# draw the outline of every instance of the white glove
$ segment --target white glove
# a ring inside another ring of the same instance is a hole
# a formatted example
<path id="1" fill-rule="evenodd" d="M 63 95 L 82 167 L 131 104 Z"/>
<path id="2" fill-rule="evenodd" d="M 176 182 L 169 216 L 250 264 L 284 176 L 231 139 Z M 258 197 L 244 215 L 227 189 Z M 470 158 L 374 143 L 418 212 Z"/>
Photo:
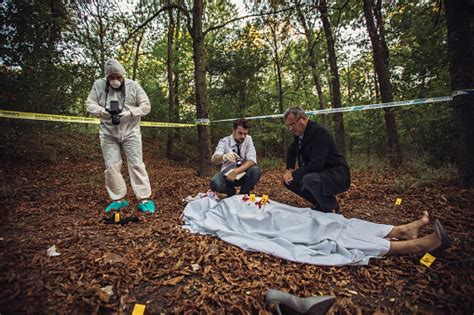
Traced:
<path id="1" fill-rule="evenodd" d="M 236 163 L 236 159 L 240 158 L 238 154 L 232 151 L 222 155 L 222 157 L 223 161 L 228 161 Z"/>
<path id="2" fill-rule="evenodd" d="M 121 111 L 123 112 L 119 113 L 119 115 L 121 118 L 130 117 L 132 116 L 132 112 L 130 111 Z"/>
<path id="3" fill-rule="evenodd" d="M 104 109 L 102 109 L 100 113 L 100 117 L 104 119 L 111 119 L 111 115 Z"/>

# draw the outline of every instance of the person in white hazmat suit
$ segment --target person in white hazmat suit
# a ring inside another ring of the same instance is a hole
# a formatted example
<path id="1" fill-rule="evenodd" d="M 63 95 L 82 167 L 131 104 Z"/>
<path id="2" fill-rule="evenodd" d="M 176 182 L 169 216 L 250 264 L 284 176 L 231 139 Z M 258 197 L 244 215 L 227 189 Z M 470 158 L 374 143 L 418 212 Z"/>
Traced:
<path id="1" fill-rule="evenodd" d="M 156 207 L 151 199 L 151 189 L 149 179 L 142 156 L 142 144 L 140 124 L 141 117 L 146 115 L 152 110 L 148 97 L 143 89 L 137 82 L 125 78 L 125 69 L 118 61 L 111 59 L 104 64 L 106 77 L 96 80 L 87 99 L 87 113 L 100 118 L 100 125 L 99 132 L 101 148 L 105 165 L 105 182 L 107 190 L 112 201 L 105 209 L 106 213 L 128 206 L 128 202 L 125 198 L 127 191 L 126 184 L 121 173 L 122 162 L 121 149 L 125 152 L 132 189 L 139 201 L 138 209 L 142 212 L 154 213 Z M 111 113 L 118 106 L 114 120 L 119 120 L 119 124 L 113 124 Z"/>

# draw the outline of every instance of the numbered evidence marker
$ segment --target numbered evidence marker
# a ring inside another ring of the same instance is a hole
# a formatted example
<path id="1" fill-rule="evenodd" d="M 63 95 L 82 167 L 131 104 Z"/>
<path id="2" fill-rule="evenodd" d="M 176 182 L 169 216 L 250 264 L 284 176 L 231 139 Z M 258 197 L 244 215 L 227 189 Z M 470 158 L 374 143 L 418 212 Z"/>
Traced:
<path id="1" fill-rule="evenodd" d="M 249 199 L 250 202 L 255 202 L 256 198 L 255 194 L 250 194 Z"/>
<path id="2" fill-rule="evenodd" d="M 397 198 L 395 204 L 395 205 L 400 206 L 402 202 L 402 199 L 401 198 Z"/>
<path id="3" fill-rule="evenodd" d="M 426 266 L 426 267 L 430 267 L 435 260 L 437 258 L 428 253 L 427 253 L 420 259 L 420 263 Z"/>
<path id="4" fill-rule="evenodd" d="M 120 213 L 115 213 L 114 216 L 114 222 L 116 223 L 120 222 Z"/>
<path id="5" fill-rule="evenodd" d="M 146 307 L 146 305 L 140 304 L 135 304 L 132 314 L 133 315 L 143 315 Z"/>
<path id="6" fill-rule="evenodd" d="M 261 202 L 262 205 L 266 204 L 268 200 L 269 197 L 267 197 L 269 196 L 264 194 L 262 197 Z"/>

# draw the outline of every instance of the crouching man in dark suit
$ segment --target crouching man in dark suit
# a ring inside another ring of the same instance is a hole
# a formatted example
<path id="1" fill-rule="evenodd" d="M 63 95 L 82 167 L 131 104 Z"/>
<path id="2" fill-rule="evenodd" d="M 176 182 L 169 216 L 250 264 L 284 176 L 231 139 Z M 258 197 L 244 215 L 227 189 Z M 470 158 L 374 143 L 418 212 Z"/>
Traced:
<path id="1" fill-rule="evenodd" d="M 287 158 L 287 169 L 283 176 L 283 180 L 286 187 L 302 197 L 314 205 L 313 209 L 325 212 L 339 212 L 339 206 L 335 196 L 337 194 L 347 191 L 350 185 L 350 173 L 348 165 L 344 157 L 337 149 L 333 138 L 327 129 L 313 121 L 309 120 L 304 111 L 298 107 L 291 107 L 284 114 L 283 119 L 285 124 L 294 135 L 294 140 L 288 149 Z M 298 161 L 299 168 L 295 169 L 296 161 Z"/>

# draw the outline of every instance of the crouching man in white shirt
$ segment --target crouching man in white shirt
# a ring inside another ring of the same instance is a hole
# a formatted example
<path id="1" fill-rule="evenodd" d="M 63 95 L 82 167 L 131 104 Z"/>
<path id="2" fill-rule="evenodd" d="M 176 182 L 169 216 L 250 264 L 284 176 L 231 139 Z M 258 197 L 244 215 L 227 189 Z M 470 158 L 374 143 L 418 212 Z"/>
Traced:
<path id="1" fill-rule="evenodd" d="M 220 172 L 211 179 L 210 186 L 213 191 L 224 193 L 229 197 L 236 194 L 236 187 L 240 187 L 240 194 L 249 194 L 251 190 L 255 187 L 261 176 L 261 171 L 257 164 L 256 151 L 252 139 L 248 134 L 250 126 L 248 120 L 242 118 L 234 121 L 232 134 L 220 140 L 211 159 L 212 163 L 217 165 L 222 164 Z"/>

